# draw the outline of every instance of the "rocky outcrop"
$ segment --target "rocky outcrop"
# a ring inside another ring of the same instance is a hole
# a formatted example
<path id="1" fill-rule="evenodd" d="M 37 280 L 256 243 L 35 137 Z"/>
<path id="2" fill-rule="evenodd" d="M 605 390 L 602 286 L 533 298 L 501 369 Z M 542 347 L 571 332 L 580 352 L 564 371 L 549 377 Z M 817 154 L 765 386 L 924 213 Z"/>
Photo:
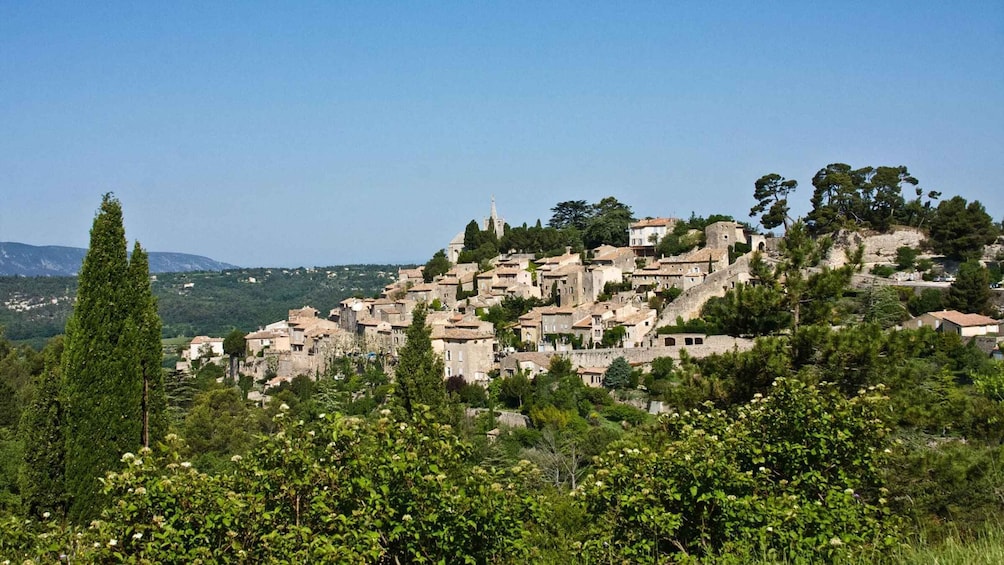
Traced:
<path id="1" fill-rule="evenodd" d="M 915 228 L 905 227 L 900 227 L 889 233 L 881 233 L 866 231 L 840 231 L 834 237 L 834 246 L 823 264 L 832 268 L 837 268 L 846 264 L 848 254 L 862 244 L 864 245 L 864 255 L 862 260 L 864 264 L 889 263 L 895 263 L 898 248 L 905 247 L 920 248 L 926 237 L 922 231 Z"/>

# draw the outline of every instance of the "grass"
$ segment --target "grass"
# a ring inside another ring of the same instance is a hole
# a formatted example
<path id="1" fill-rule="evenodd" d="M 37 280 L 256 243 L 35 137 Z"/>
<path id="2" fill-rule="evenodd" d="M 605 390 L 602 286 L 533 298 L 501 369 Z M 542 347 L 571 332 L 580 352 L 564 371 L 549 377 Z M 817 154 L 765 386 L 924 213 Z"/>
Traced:
<path id="1" fill-rule="evenodd" d="M 990 524 L 979 534 L 971 536 L 955 534 L 934 542 L 918 537 L 906 540 L 904 544 L 893 550 L 882 552 L 864 552 L 833 561 L 838 565 L 1004 565 L 1004 523 L 1001 524 Z M 722 561 L 757 565 L 793 565 L 813 562 L 803 559 L 771 558 L 761 555 L 732 555 Z"/>
<path id="2" fill-rule="evenodd" d="M 892 563 L 908 565 L 996 565 L 1004 563 L 1004 526 L 998 524 L 990 527 L 971 539 L 961 540 L 955 536 L 949 536 L 943 541 L 930 545 L 922 541 L 905 547 L 892 557 Z"/>

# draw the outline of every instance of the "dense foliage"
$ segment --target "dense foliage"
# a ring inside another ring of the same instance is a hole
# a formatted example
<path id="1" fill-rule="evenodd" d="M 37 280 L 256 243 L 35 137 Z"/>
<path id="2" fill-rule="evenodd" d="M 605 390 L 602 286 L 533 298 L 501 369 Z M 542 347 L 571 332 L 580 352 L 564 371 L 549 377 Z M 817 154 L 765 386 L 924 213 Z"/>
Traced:
<path id="1" fill-rule="evenodd" d="M 76 304 L 67 325 L 61 372 L 62 432 L 65 439 L 65 482 L 69 514 L 78 520 L 94 515 L 98 508 L 98 479 L 115 466 L 120 454 L 149 443 L 151 427 L 163 433 L 163 390 L 160 363 L 160 324 L 149 288 L 149 277 L 145 255 L 139 247 L 129 262 L 120 203 L 106 194 L 92 226 L 90 245 L 81 270 Z M 29 452 L 40 447 L 28 445 L 25 450 Z"/>

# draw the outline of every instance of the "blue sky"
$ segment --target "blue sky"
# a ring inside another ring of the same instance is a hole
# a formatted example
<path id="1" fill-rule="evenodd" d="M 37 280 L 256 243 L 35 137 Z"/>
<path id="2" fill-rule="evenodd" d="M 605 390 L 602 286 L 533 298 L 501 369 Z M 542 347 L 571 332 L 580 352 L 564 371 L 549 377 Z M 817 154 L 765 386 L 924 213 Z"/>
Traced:
<path id="1" fill-rule="evenodd" d="M 923 187 L 982 201 L 996 221 L 1004 217 L 1000 181 L 1004 174 L 1004 3 L 998 2 L 754 2 L 468 2 L 84 3 L 0 2 L 0 241 L 83 247 L 102 193 L 113 190 L 123 203 L 128 237 L 151 250 L 195 253 L 244 266 L 304 266 L 370 262 L 424 262 L 472 219 L 487 215 L 491 195 L 510 224 L 549 220 L 551 207 L 559 201 L 616 196 L 640 217 L 724 213 L 746 219 L 756 178 L 771 171 L 799 181 L 794 209 L 807 212 L 813 173 L 828 164 L 906 165 Z"/>

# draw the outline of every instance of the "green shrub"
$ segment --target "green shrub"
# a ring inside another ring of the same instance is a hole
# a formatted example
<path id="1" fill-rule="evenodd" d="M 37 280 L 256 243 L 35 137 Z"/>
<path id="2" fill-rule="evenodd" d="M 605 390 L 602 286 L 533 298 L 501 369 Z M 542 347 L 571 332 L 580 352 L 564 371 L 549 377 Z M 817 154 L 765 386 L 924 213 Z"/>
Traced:
<path id="1" fill-rule="evenodd" d="M 879 471 L 885 455 L 887 431 L 877 418 L 885 402 L 877 389 L 846 399 L 832 385 L 815 387 L 779 378 L 768 397 L 757 395 L 750 404 L 740 407 L 734 416 L 712 409 L 661 417 L 654 432 L 616 443 L 596 461 L 593 473 L 585 479 L 576 495 L 594 519 L 582 545 L 586 559 L 601 562 L 660 562 L 736 560 L 729 555 L 762 555 L 771 561 L 834 562 L 860 552 L 893 546 L 897 538 L 895 523 L 890 517 Z"/>
<path id="2" fill-rule="evenodd" d="M 874 275 L 885 278 L 892 276 L 896 271 L 895 267 L 888 265 L 876 265 L 872 267 L 870 272 Z"/>

